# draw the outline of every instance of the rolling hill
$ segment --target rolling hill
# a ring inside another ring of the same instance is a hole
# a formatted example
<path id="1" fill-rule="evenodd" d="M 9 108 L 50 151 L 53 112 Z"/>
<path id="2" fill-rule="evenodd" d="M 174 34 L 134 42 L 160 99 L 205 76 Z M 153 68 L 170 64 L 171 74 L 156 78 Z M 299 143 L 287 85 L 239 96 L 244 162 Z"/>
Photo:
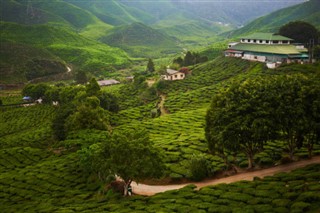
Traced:
<path id="1" fill-rule="evenodd" d="M 12 82 L 12 75 L 18 75 L 16 80 L 20 79 L 23 82 L 27 80 L 24 76 L 28 71 L 26 65 L 33 61 L 40 59 L 54 63 L 71 64 L 75 67 L 94 74 L 106 74 L 115 67 L 123 66 L 129 64 L 129 59 L 127 55 L 124 51 L 86 38 L 72 31 L 68 28 L 64 28 L 59 26 L 41 25 L 25 25 L 2 22 L 0 35 L 1 39 L 1 72 L 2 74 L 1 83 Z M 50 74 L 50 66 L 47 66 L 49 72 L 45 71 L 46 65 L 42 74 Z M 63 69 L 59 65 L 61 72 L 66 69 L 65 65 Z M 20 62 L 16 63 L 17 59 Z"/>
<path id="2" fill-rule="evenodd" d="M 129 61 L 126 51 L 133 57 L 158 57 L 165 54 L 178 52 L 183 48 L 205 46 L 219 39 L 218 34 L 225 32 L 257 16 L 257 13 L 262 14 L 297 3 L 280 0 L 278 5 L 266 4 L 259 9 L 260 2 L 244 5 L 236 3 L 231 7 L 230 3 L 216 2 L 175 1 L 171 0 L 159 1 L 160 2 L 140 1 L 107 0 L 95 1 L 53 0 L 35 1 L 9 0 L 1 2 L 0 12 L 1 16 L 1 68 L 2 82 L 13 82 L 12 76 L 17 75 L 16 81 L 26 81 L 27 79 L 24 75 L 39 65 L 42 70 L 33 76 L 41 76 L 49 74 L 65 72 L 66 64 L 71 64 L 77 69 L 83 69 L 91 73 L 108 75 L 108 70 L 112 70 L 116 67 L 122 67 L 127 65 Z M 58 69 L 54 72 L 47 69 L 43 64 L 48 64 L 48 69 L 50 62 Z M 27 64 L 32 64 L 32 68 L 28 68 Z M 22 59 L 17 62 L 14 57 Z"/>
<path id="3" fill-rule="evenodd" d="M 101 38 L 101 41 L 111 46 L 118 47 L 124 50 L 134 57 L 157 57 L 161 55 L 170 53 L 174 53 L 182 49 L 178 46 L 178 40 L 167 35 L 161 32 L 141 23 L 133 23 L 129 25 L 125 25 L 112 29 L 105 37 Z"/>
<path id="4" fill-rule="evenodd" d="M 309 22 L 319 29 L 320 29 L 320 1 L 316 0 L 311 0 L 288 8 L 282 9 L 265 16 L 259 18 L 251 22 L 245 26 L 228 34 L 232 37 L 259 31 L 262 32 L 277 32 L 280 27 L 285 24 L 291 21 L 295 21 L 297 20 Z"/>

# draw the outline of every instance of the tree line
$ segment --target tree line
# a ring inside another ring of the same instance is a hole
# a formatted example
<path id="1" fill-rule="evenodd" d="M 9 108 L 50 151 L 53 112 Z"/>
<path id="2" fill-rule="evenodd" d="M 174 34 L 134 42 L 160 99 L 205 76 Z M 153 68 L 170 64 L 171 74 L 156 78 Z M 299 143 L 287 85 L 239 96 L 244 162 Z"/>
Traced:
<path id="1" fill-rule="evenodd" d="M 88 84 L 75 86 L 65 86 L 61 85 L 55 86 L 50 86 L 44 83 L 27 85 L 22 91 L 23 95 L 29 96 L 35 99 L 42 98 L 44 103 L 50 104 L 54 101 L 59 103 L 56 110 L 56 114 L 52 124 L 53 138 L 57 141 L 62 141 L 68 139 L 68 135 L 74 134 L 82 130 L 96 130 L 103 131 L 103 134 L 108 136 L 103 142 L 98 141 L 90 145 L 85 144 L 80 147 L 71 147 L 78 150 L 79 164 L 85 173 L 95 176 L 104 183 L 114 179 L 109 177 L 120 177 L 124 181 L 123 192 L 127 196 L 129 186 L 134 179 L 137 182 L 150 177 L 159 177 L 163 174 L 164 166 L 161 156 L 161 152 L 155 148 L 147 133 L 144 129 L 140 128 L 129 130 L 114 130 L 116 127 L 112 124 L 113 115 L 119 111 L 118 99 L 112 94 L 102 91 L 96 80 L 93 77 Z M 144 80 L 137 77 L 136 80 L 130 87 L 140 87 Z"/>
<path id="2" fill-rule="evenodd" d="M 254 166 L 254 156 L 258 153 L 262 151 L 267 141 L 285 141 L 287 154 L 290 160 L 293 160 L 295 151 L 304 145 L 308 148 L 309 157 L 312 157 L 313 145 L 320 142 L 320 83 L 319 75 L 314 77 L 307 76 L 300 74 L 295 75 L 275 76 L 269 77 L 249 79 L 243 82 L 235 82 L 230 87 L 219 92 L 213 99 L 206 116 L 206 120 L 205 135 L 211 152 L 218 154 L 228 163 L 226 151 L 235 154 L 243 153 L 247 156 L 249 169 Z"/>

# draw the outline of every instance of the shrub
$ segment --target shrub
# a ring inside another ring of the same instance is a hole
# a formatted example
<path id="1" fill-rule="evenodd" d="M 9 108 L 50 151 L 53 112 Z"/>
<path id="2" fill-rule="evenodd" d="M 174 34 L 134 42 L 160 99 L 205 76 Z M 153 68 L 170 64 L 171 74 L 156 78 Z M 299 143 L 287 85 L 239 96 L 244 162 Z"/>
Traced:
<path id="1" fill-rule="evenodd" d="M 281 207 L 287 207 L 291 201 L 288 199 L 276 199 L 272 201 L 272 203 L 274 206 Z"/>
<path id="2" fill-rule="evenodd" d="M 291 207 L 291 212 L 304 212 L 308 210 L 311 205 L 311 204 L 303 202 L 295 202 Z"/>
<path id="3" fill-rule="evenodd" d="M 203 179 L 208 176 L 208 168 L 207 163 L 208 165 L 206 158 L 203 156 L 205 155 L 192 155 L 194 156 L 190 159 L 190 163 L 189 166 L 191 175 L 190 178 L 195 181 L 199 181 Z"/>

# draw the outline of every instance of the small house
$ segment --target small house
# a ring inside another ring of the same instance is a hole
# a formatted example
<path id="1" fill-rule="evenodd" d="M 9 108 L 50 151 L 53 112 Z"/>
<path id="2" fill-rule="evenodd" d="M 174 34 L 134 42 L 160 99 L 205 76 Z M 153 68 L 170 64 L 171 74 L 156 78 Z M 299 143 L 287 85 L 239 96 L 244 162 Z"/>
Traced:
<path id="1" fill-rule="evenodd" d="M 167 69 L 166 72 L 166 74 L 161 76 L 164 80 L 183 80 L 185 77 L 186 76 L 184 72 L 182 72 L 175 70 L 171 69 Z"/>
<path id="2" fill-rule="evenodd" d="M 99 86 L 109 86 L 117 84 L 121 83 L 120 82 L 116 80 L 112 79 L 107 79 L 109 80 L 105 80 L 97 81 L 97 82 Z"/>

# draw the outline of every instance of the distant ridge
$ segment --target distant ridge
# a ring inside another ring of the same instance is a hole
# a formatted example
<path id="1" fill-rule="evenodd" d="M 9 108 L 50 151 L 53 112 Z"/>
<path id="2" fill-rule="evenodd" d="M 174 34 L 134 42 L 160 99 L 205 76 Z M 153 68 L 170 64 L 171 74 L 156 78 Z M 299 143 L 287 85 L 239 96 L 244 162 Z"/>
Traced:
<path id="1" fill-rule="evenodd" d="M 274 12 L 270 14 L 257 19 L 251 22 L 247 25 L 239 29 L 229 33 L 225 33 L 224 35 L 228 35 L 230 37 L 236 37 L 242 35 L 249 34 L 253 32 L 277 32 L 280 27 L 285 24 L 289 22 L 299 20 L 308 22 L 312 24 L 317 28 L 320 29 L 320 0 L 311 0 L 300 4 Z"/>
<path id="2" fill-rule="evenodd" d="M 139 57 L 143 56 L 148 57 L 155 57 L 165 53 L 174 53 L 181 50 L 178 46 L 178 40 L 167 35 L 159 30 L 156 30 L 144 24 L 140 23 L 133 23 L 129 25 L 125 25 L 112 29 L 106 36 L 101 38 L 101 41 L 111 46 L 118 47 L 125 50 L 132 56 Z"/>

